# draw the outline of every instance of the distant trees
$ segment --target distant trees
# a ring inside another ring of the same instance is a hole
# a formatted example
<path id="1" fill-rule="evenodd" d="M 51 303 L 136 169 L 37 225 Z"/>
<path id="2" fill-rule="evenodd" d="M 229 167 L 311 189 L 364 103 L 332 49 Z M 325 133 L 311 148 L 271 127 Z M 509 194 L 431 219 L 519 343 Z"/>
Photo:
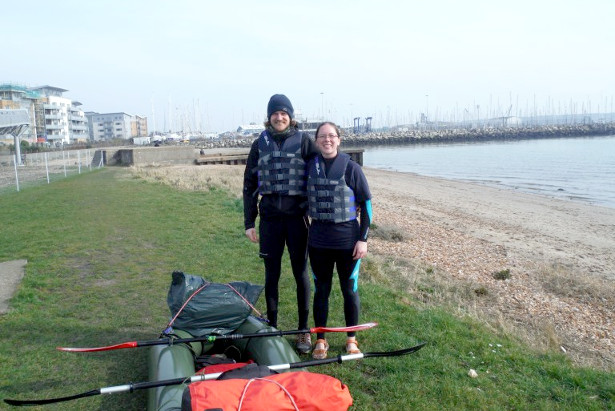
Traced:
<path id="1" fill-rule="evenodd" d="M 43 145 L 37 144 L 31 144 L 27 141 L 25 140 L 21 140 L 20 143 L 20 151 L 22 154 L 27 153 L 33 153 L 45 151 Z M 14 144 L 11 144 L 7 146 L 11 154 L 15 153 L 15 148 Z"/>

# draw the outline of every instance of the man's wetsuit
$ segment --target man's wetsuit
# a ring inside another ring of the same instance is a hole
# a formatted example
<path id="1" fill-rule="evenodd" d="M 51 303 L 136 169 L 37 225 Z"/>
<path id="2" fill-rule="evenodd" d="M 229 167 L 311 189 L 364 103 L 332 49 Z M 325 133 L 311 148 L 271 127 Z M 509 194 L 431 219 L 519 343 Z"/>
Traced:
<path id="1" fill-rule="evenodd" d="M 243 193 L 245 230 L 254 228 L 256 217 L 260 214 L 259 232 L 260 256 L 264 260 L 265 270 L 265 293 L 268 318 L 272 326 L 277 326 L 278 302 L 278 287 L 281 271 L 281 261 L 285 245 L 288 249 L 293 273 L 297 287 L 296 291 L 298 308 L 299 329 L 306 329 L 308 323 L 310 292 L 309 277 L 307 271 L 307 237 L 308 233 L 307 208 L 307 198 L 305 192 L 305 175 L 301 176 L 304 183 L 302 193 L 298 194 L 296 185 L 291 181 L 299 176 L 289 176 L 298 170 L 297 164 L 280 165 L 278 169 L 273 165 L 284 161 L 283 157 L 271 158 L 267 165 L 262 159 L 276 151 L 278 156 L 286 153 L 290 156 L 294 150 L 298 154 L 293 161 L 300 160 L 305 163 L 319 152 L 311 138 L 301 132 L 295 127 L 290 127 L 286 132 L 276 133 L 269 129 L 256 139 L 252 145 L 248 158 L 244 175 L 244 189 Z M 282 178 L 284 173 L 288 174 L 286 180 Z M 272 175 L 279 171 L 278 178 Z M 267 176 L 271 177 L 268 183 Z"/>

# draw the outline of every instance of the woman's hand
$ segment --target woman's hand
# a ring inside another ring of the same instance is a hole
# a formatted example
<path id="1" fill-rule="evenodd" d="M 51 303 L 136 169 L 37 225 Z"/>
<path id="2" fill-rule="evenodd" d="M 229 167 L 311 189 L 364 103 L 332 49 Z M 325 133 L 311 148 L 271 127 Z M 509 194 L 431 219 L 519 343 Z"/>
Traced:
<path id="1" fill-rule="evenodd" d="M 353 259 L 356 260 L 360 259 L 366 256 L 367 254 L 367 242 L 363 241 L 357 241 L 354 248 L 353 253 Z"/>

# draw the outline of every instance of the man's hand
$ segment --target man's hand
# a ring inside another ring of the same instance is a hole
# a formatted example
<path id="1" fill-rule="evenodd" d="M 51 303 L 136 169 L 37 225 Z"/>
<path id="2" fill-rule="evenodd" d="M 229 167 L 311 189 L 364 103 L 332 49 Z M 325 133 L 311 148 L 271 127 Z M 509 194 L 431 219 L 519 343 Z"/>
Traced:
<path id="1" fill-rule="evenodd" d="M 258 236 L 255 228 L 250 228 L 245 231 L 246 236 L 253 242 L 256 243 L 259 241 L 258 238 Z"/>

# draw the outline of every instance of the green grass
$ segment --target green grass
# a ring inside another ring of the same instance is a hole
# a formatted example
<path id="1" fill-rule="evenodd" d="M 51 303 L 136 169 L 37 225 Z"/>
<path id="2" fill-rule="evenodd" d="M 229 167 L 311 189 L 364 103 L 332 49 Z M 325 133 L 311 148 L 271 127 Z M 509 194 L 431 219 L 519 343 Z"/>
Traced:
<path id="1" fill-rule="evenodd" d="M 187 192 L 133 178 L 125 169 L 109 168 L 1 196 L 2 235 L 0 239 L 0 261 L 27 259 L 26 275 L 12 301 L 10 312 L 0 317 L 0 398 L 43 398 L 69 395 L 102 387 L 147 380 L 146 349 L 125 350 L 77 355 L 56 351 L 55 346 L 93 346 L 133 340 L 155 338 L 164 327 L 169 317 L 166 298 L 172 271 L 179 270 L 218 282 L 242 280 L 263 284 L 263 269 L 256 247 L 244 237 L 242 204 L 217 188 L 208 192 Z M 359 340 L 364 351 L 398 350 L 426 340 L 429 344 L 417 353 L 404 357 L 368 359 L 310 369 L 333 375 L 349 386 L 357 410 L 445 409 L 524 410 L 594 410 L 615 409 L 615 376 L 611 373 L 573 366 L 563 355 L 534 352 L 510 336 L 497 334 L 470 319 L 461 319 L 443 309 L 429 308 L 393 286 L 370 282 L 361 284 L 362 313 L 360 322 L 377 321 L 379 326 L 360 333 Z M 91 397 L 39 408 L 48 410 L 144 410 L 146 392 Z M 295 285 L 286 260 L 281 281 L 280 328 L 296 329 Z M 330 326 L 343 324 L 342 299 L 337 287 L 331 296 Z M 329 334 L 332 353 L 342 353 L 343 335 Z M 469 369 L 476 369 L 478 378 L 467 377 Z M 264 297 L 256 307 L 264 312 Z"/>

